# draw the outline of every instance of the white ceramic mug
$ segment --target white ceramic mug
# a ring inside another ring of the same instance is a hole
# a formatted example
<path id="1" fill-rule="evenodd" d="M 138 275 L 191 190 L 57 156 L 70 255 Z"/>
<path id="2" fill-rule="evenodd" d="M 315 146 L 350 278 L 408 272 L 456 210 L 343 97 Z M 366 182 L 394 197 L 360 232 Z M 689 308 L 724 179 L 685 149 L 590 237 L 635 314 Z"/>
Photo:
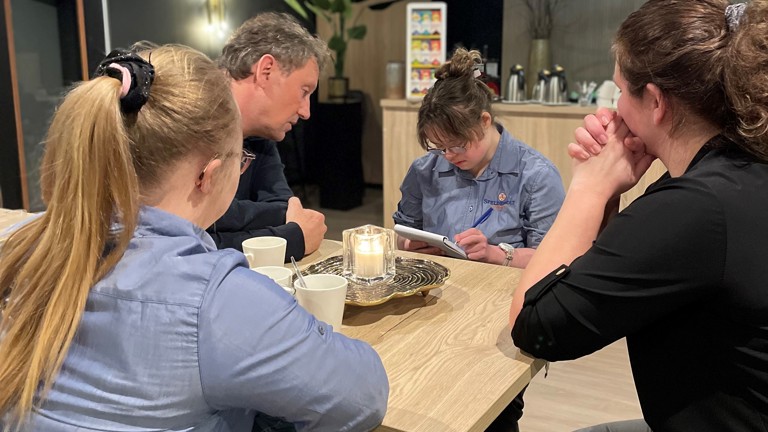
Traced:
<path id="1" fill-rule="evenodd" d="M 281 266 L 284 264 L 287 242 L 284 238 L 268 236 L 262 237 L 255 237 L 242 242 L 243 253 L 248 260 L 250 268 L 269 266 Z"/>
<path id="2" fill-rule="evenodd" d="M 342 321 L 348 282 L 344 277 L 331 274 L 315 274 L 303 276 L 304 281 L 307 283 L 306 289 L 299 278 L 295 280 L 293 285 L 296 290 L 296 297 L 299 304 L 318 319 L 331 325 L 338 331 L 340 328 Z"/>
<path id="3" fill-rule="evenodd" d="M 280 285 L 289 293 L 293 295 L 295 291 L 292 287 L 292 281 L 293 271 L 286 267 L 272 266 L 253 267 L 251 270 L 262 274 L 270 278 Z"/>

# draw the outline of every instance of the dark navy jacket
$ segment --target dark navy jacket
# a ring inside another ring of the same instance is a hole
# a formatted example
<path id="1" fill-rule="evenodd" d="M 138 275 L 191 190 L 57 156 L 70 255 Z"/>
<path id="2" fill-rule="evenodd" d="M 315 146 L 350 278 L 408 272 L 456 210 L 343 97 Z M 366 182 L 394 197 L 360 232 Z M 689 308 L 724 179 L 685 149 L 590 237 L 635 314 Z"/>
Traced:
<path id="1" fill-rule="evenodd" d="M 301 259 L 305 252 L 303 233 L 299 225 L 293 222 L 286 224 L 285 220 L 288 200 L 293 194 L 284 174 L 283 167 L 275 141 L 254 137 L 244 139 L 244 147 L 256 155 L 250 166 L 241 177 L 236 196 L 226 213 L 207 230 L 215 242 L 219 249 L 232 248 L 242 251 L 242 242 L 252 237 L 267 236 L 281 237 L 287 239 L 286 262 L 290 260 L 290 256 Z"/>

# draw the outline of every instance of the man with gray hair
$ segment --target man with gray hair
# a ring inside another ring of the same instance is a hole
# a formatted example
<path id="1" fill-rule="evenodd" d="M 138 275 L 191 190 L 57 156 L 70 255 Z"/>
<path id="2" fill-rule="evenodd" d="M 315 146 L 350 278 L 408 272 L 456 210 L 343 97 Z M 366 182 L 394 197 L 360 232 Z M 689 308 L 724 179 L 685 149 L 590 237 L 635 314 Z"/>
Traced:
<path id="1" fill-rule="evenodd" d="M 318 248 L 327 229 L 322 213 L 304 208 L 299 199 L 294 197 L 285 177 L 275 141 L 282 141 L 299 119 L 308 119 L 310 115 L 310 96 L 316 89 L 320 70 L 327 64 L 330 52 L 325 42 L 311 35 L 295 18 L 286 14 L 269 12 L 260 14 L 243 23 L 231 36 L 222 50 L 219 65 L 231 78 L 231 88 L 241 113 L 245 149 L 253 153 L 254 159 L 247 171 L 243 173 L 235 198 L 227 212 L 208 230 L 219 248 L 231 247 L 242 251 L 241 242 L 249 238 L 263 236 L 277 236 L 287 239 L 286 262 L 293 256 L 300 259 Z"/>

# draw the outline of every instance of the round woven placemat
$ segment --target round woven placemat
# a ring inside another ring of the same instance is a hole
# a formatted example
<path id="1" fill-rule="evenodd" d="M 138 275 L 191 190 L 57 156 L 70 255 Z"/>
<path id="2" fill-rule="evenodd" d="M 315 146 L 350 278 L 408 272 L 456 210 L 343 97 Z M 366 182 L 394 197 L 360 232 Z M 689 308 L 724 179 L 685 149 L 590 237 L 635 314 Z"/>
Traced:
<path id="1" fill-rule="evenodd" d="M 445 281 L 450 275 L 449 269 L 442 265 L 432 261 L 420 259 L 396 257 L 396 275 L 389 281 L 372 286 L 360 285 L 349 281 L 346 298 L 346 304 L 362 306 L 371 306 L 383 303 L 393 298 L 409 296 L 436 288 L 443 285 Z M 342 256 L 334 256 L 313 264 L 302 270 L 302 274 L 306 275 L 324 273 L 342 275 Z"/>

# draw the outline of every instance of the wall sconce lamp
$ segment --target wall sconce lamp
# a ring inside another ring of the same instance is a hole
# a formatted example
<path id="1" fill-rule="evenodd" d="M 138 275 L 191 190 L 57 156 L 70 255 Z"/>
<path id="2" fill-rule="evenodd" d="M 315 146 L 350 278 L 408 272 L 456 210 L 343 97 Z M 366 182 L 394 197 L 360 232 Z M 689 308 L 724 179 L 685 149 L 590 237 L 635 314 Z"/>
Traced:
<path id="1" fill-rule="evenodd" d="M 229 27 L 225 17 L 225 0 L 206 0 L 208 20 L 208 26 L 207 28 L 208 32 L 213 33 L 222 38 L 226 37 Z"/>

